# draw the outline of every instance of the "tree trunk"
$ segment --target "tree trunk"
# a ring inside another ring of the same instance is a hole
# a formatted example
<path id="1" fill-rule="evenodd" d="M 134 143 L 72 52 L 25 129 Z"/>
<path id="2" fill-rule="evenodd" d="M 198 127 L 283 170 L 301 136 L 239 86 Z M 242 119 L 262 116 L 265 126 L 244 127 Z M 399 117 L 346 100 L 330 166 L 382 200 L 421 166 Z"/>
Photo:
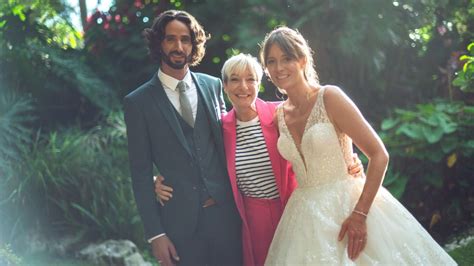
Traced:
<path id="1" fill-rule="evenodd" d="M 87 22 L 87 5 L 86 0 L 78 0 L 79 2 L 80 12 L 80 16 L 83 30 L 84 29 L 85 29 Z"/>

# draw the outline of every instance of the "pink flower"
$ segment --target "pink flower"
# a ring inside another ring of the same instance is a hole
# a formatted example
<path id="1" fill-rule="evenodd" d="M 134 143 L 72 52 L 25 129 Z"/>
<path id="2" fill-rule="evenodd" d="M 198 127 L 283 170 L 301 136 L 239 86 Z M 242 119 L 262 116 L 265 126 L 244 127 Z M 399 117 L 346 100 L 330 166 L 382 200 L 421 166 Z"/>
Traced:
<path id="1" fill-rule="evenodd" d="M 135 0 L 134 5 L 136 8 L 140 8 L 140 9 L 144 7 L 144 6 L 141 0 Z"/>

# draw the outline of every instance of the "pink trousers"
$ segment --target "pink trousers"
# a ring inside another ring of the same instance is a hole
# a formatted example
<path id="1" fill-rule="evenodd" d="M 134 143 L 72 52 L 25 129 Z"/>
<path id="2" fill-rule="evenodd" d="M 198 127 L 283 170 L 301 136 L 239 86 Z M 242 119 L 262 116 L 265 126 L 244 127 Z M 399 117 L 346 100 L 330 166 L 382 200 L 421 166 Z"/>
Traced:
<path id="1" fill-rule="evenodd" d="M 280 199 L 262 199 L 247 197 L 244 196 L 243 199 L 247 222 L 249 228 L 255 265 L 263 265 L 265 261 L 272 239 L 283 211 Z"/>

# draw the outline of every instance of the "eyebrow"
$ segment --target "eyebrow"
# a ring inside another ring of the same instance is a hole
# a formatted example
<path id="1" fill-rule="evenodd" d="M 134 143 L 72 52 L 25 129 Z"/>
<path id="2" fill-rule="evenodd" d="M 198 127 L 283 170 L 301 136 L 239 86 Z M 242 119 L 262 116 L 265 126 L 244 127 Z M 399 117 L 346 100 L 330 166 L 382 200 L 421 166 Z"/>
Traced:
<path id="1" fill-rule="evenodd" d="M 170 34 L 166 34 L 164 35 L 165 39 L 167 37 L 187 37 L 191 38 L 191 35 L 185 34 L 187 35 L 182 35 Z"/>

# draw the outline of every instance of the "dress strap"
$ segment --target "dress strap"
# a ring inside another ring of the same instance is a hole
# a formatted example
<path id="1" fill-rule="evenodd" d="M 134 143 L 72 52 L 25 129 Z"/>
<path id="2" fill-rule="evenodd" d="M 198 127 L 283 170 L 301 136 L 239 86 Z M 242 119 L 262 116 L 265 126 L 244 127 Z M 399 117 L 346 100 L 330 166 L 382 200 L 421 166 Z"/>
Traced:
<path id="1" fill-rule="evenodd" d="M 284 120 L 283 122 L 284 117 L 283 108 L 283 102 L 281 102 L 277 107 L 276 109 L 277 113 L 277 119 L 278 129 L 280 133 L 281 134 L 283 126 L 284 126 Z"/>
<path id="2" fill-rule="evenodd" d="M 325 87 L 320 87 L 315 105 L 316 105 L 315 108 L 314 116 L 313 118 L 315 122 L 320 123 L 325 123 L 330 122 L 330 121 L 327 115 L 326 109 L 324 103 L 324 97 Z"/>

